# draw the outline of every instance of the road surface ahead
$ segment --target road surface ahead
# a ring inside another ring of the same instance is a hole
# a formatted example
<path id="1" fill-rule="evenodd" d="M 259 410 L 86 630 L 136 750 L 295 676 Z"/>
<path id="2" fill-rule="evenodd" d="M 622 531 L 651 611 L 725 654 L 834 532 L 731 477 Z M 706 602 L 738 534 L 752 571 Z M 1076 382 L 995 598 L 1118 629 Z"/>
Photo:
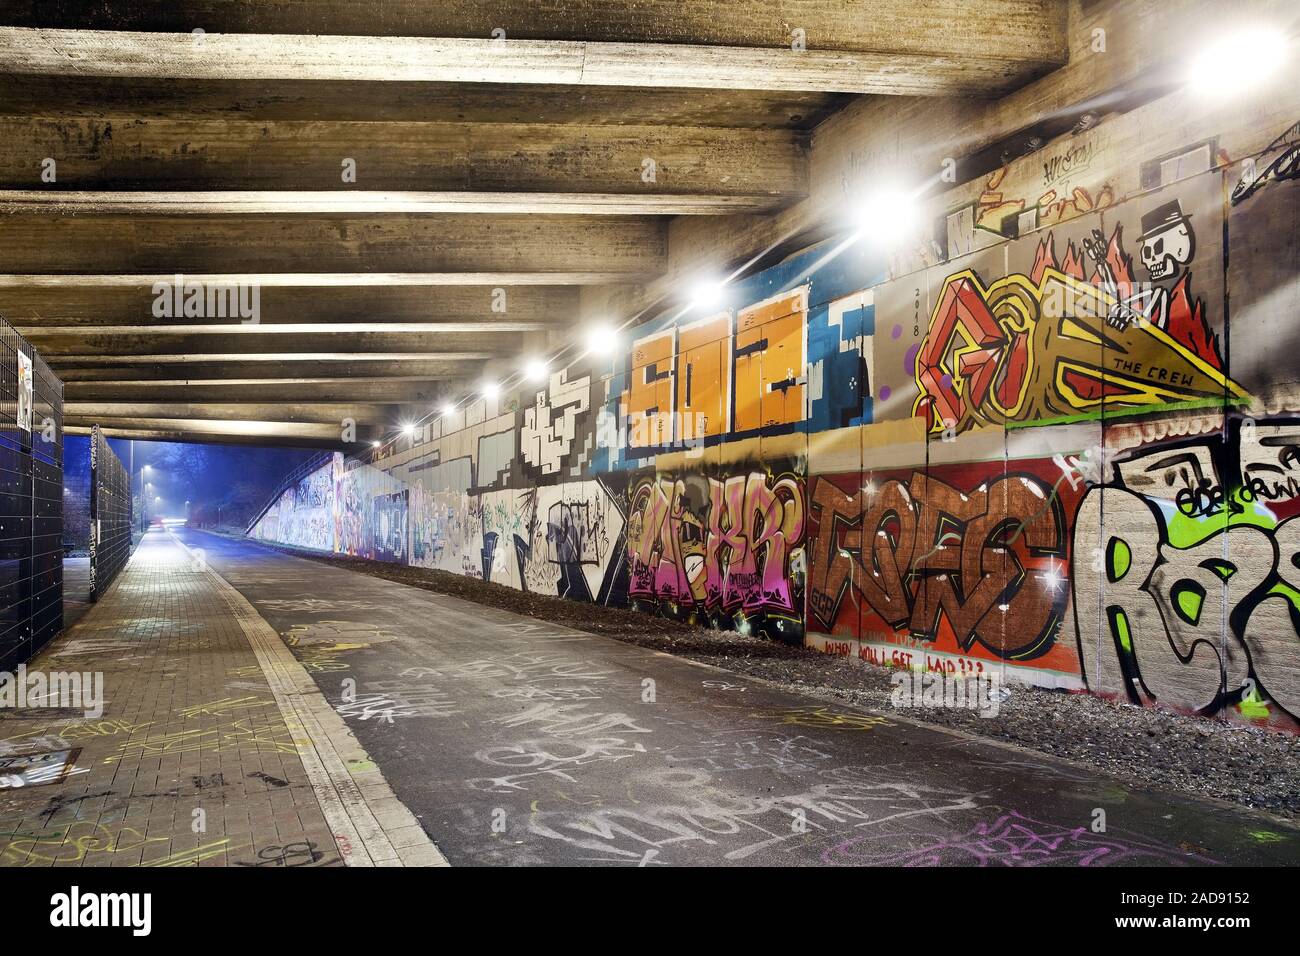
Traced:
<path id="1" fill-rule="evenodd" d="M 1300 863 L 1300 832 L 1261 815 L 1169 794 L 1141 792 L 1072 765 L 905 720 L 895 713 L 872 714 L 834 706 L 682 659 L 265 549 L 254 544 L 187 530 L 178 532 L 278 630 L 452 864 L 681 865 L 1179 865 Z"/>

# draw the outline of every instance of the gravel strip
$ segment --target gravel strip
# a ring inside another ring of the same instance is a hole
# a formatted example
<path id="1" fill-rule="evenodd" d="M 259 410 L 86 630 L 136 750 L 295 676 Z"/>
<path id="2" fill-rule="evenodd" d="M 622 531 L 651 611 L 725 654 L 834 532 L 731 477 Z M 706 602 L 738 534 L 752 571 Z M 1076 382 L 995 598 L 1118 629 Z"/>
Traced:
<path id="1" fill-rule="evenodd" d="M 949 708 L 908 708 L 905 717 L 1012 744 L 1063 759 L 1141 787 L 1222 800 L 1300 820 L 1300 740 L 1298 736 L 1108 701 L 1086 694 L 1045 690 L 1016 684 L 994 718 L 982 718 L 974 711 Z M 692 659 L 765 681 L 802 694 L 884 712 L 890 711 L 891 669 L 731 632 L 689 626 L 628 609 L 610 608 L 529 593 L 451 573 L 301 551 L 257 542 L 291 554 Z"/>

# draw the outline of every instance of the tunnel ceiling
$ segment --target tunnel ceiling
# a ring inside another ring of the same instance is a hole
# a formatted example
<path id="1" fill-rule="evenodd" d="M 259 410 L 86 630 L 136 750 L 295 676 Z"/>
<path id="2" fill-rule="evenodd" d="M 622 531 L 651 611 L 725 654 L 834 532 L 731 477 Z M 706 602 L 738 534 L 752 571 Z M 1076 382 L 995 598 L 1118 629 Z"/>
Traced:
<path id="1" fill-rule="evenodd" d="M 1052 0 L 978 0 L 933 16 L 911 0 L 800 2 L 797 24 L 758 0 L 549 3 L 394 0 L 381 4 L 267 4 L 250 0 L 92 5 L 47 1 L 6 4 L 0 20 L 0 196 L 4 260 L 0 265 L 0 313 L 33 342 L 65 383 L 69 432 L 97 424 L 119 437 L 339 445 L 341 420 L 353 418 L 363 441 L 392 426 L 400 403 L 426 403 L 532 342 L 557 341 L 577 323 L 580 287 L 645 284 L 669 271 L 668 216 L 769 215 L 806 197 L 809 130 L 855 95 L 993 96 L 1018 87 L 1065 60 L 1061 7 Z M 491 309 L 496 288 L 508 289 L 507 312 Z"/>

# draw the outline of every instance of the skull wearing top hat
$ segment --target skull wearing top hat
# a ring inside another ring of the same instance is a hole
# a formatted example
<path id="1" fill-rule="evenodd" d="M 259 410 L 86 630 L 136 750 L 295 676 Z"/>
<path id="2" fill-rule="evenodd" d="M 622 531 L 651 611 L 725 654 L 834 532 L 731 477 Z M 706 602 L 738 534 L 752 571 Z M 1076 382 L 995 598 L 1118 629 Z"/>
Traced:
<path id="1" fill-rule="evenodd" d="M 1195 237 L 1191 227 L 1190 218 L 1184 214 L 1178 201 L 1174 200 L 1161 205 L 1141 217 L 1143 233 L 1139 238 L 1141 245 L 1141 257 L 1153 280 L 1162 280 L 1170 278 L 1183 266 L 1193 259 L 1195 248 Z"/>

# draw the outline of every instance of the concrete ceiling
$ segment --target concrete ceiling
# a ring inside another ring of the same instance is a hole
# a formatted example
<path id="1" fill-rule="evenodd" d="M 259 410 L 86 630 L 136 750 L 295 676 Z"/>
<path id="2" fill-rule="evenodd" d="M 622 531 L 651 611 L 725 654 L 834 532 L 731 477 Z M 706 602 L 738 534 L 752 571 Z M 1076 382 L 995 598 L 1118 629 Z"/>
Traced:
<path id="1" fill-rule="evenodd" d="M 746 0 L 492 0 L 387 0 L 383 3 L 216 0 L 90 4 L 36 0 L 5 4 L 0 16 L 0 313 L 33 342 L 66 384 L 67 426 L 130 437 L 338 445 L 343 418 L 355 420 L 361 440 L 391 431 L 403 403 L 423 406 L 480 374 L 484 364 L 561 341 L 576 328 L 580 287 L 645 284 L 668 270 L 667 217 L 773 214 L 807 195 L 807 132 L 856 95 L 993 96 L 1021 86 L 1065 61 L 1064 5 L 1053 0 L 957 0 L 923 5 L 907 0 L 806 0 L 794 5 Z M 157 315 L 154 285 L 185 281 L 258 289 L 258 322 L 233 316 Z M 495 288 L 507 288 L 507 312 L 492 311 Z M 808 49 L 791 51 L 794 29 L 803 29 Z M 657 163 L 654 183 L 641 177 L 645 157 Z M 343 161 L 355 161 L 356 182 L 343 182 Z"/>

